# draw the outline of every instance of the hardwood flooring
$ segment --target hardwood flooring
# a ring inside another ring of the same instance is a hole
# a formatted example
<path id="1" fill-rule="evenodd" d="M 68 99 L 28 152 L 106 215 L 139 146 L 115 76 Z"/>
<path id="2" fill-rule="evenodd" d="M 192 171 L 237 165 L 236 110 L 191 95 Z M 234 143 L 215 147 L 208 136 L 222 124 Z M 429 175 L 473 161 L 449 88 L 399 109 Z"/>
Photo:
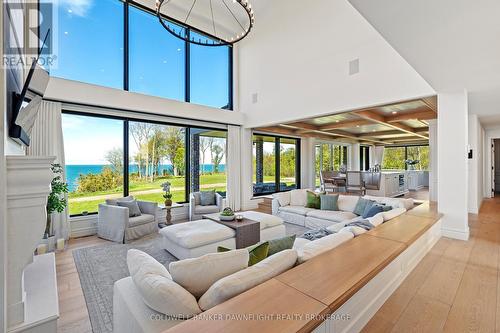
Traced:
<path id="1" fill-rule="evenodd" d="M 489 332 L 500 331 L 500 202 L 500 197 L 485 200 L 479 215 L 469 215 L 470 240 L 466 242 L 442 238 L 425 257 L 364 328 L 363 332 Z"/>
<path id="2" fill-rule="evenodd" d="M 499 274 L 500 260 L 500 197 L 485 200 L 478 216 L 470 215 L 469 220 L 471 236 L 468 242 L 442 238 L 425 257 L 365 327 L 364 332 L 500 332 L 500 278 Z M 58 321 L 58 333 L 88 333 L 92 332 L 83 294 L 73 258 L 72 251 L 78 248 L 103 244 L 108 242 L 93 236 L 70 240 L 66 251 L 56 254 L 56 260 L 60 307 L 60 317 Z"/>

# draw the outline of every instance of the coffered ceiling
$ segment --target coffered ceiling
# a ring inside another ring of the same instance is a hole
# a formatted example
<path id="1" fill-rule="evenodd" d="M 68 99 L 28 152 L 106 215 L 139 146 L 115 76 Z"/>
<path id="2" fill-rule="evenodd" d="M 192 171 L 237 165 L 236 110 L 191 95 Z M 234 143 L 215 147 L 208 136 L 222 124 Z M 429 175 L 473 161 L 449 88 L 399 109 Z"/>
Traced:
<path id="1" fill-rule="evenodd" d="M 428 143 L 428 121 L 437 118 L 437 96 L 407 101 L 337 114 L 307 119 L 297 122 L 281 123 L 273 126 L 256 128 L 256 130 L 287 135 L 310 137 L 347 142 L 380 145 L 386 145 L 420 143 Z"/>

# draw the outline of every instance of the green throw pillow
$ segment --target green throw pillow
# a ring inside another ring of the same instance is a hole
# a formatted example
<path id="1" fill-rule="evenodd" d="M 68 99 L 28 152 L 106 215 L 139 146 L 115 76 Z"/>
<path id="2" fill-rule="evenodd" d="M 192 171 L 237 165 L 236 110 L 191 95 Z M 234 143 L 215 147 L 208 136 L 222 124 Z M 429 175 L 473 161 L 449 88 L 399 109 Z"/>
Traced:
<path id="1" fill-rule="evenodd" d="M 269 242 L 265 242 L 246 248 L 249 252 L 249 261 L 248 266 L 251 266 L 267 258 L 269 250 L 270 245 Z M 231 249 L 220 246 L 217 248 L 217 252 L 226 252 L 231 251 Z"/>
<path id="2" fill-rule="evenodd" d="M 353 212 L 354 213 L 357 215 L 362 216 L 365 210 L 368 205 L 371 206 L 376 202 L 371 200 L 370 200 L 360 197 L 357 203 Z"/>
<path id="3" fill-rule="evenodd" d="M 288 236 L 281 238 L 268 241 L 269 245 L 268 257 L 273 255 L 277 253 L 288 249 L 292 249 L 296 238 L 296 235 L 291 235 L 293 236 Z"/>
<path id="4" fill-rule="evenodd" d="M 339 194 L 332 195 L 328 195 L 324 194 L 326 195 L 320 195 L 320 209 L 323 210 L 338 211 L 338 204 Z"/>
<path id="5" fill-rule="evenodd" d="M 320 195 L 313 192 L 307 191 L 307 202 L 306 207 L 309 208 L 320 209 L 321 206 Z"/>

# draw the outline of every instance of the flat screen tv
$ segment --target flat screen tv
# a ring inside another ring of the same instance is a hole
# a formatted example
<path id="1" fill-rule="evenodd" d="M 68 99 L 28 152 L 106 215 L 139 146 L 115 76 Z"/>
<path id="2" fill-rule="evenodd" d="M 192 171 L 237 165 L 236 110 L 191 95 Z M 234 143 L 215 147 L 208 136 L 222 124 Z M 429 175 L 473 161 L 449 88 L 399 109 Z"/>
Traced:
<path id="1" fill-rule="evenodd" d="M 48 33 L 36 59 L 34 59 L 29 71 L 25 82 L 20 93 L 16 92 L 12 92 L 12 101 L 10 111 L 9 137 L 22 144 L 30 146 L 30 133 L 43 97 L 49 80 L 49 73 L 37 64 L 42 50 L 48 35 Z"/>

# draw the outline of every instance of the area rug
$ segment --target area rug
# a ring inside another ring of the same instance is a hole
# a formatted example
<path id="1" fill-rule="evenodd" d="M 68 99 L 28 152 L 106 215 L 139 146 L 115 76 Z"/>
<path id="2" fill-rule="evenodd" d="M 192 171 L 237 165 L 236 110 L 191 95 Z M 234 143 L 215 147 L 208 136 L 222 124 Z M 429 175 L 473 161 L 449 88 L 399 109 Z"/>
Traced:
<path id="1" fill-rule="evenodd" d="M 166 266 L 171 262 L 178 260 L 172 255 L 161 247 L 161 236 L 157 234 L 129 244 L 112 244 L 79 249 L 73 251 L 73 255 L 79 276 L 87 307 L 92 327 L 93 333 L 113 333 L 113 311 L 112 307 L 113 301 L 113 286 L 115 282 L 125 277 L 129 276 L 128 268 L 126 262 L 126 257 L 128 249 L 137 249 L 147 253 Z M 308 229 L 290 224 L 286 224 L 287 235 L 295 234 L 300 236 Z"/>

